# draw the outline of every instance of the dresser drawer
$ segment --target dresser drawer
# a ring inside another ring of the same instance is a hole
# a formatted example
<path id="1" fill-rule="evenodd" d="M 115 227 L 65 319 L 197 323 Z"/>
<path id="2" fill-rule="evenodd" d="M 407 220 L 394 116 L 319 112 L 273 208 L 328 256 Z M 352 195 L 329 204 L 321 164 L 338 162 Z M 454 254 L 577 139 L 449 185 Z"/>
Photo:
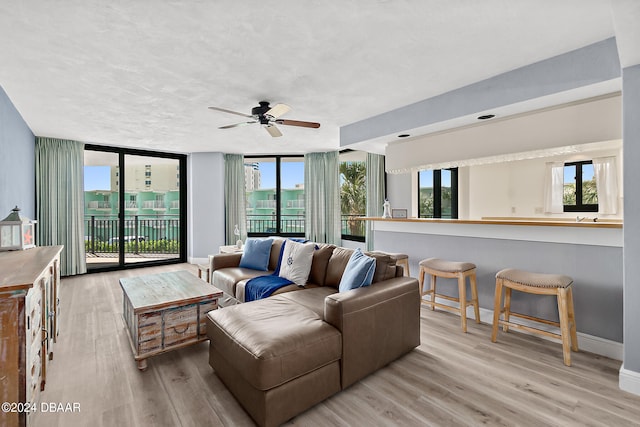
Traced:
<path id="1" fill-rule="evenodd" d="M 164 312 L 164 326 L 163 330 L 164 338 L 164 348 L 180 343 L 191 340 L 197 340 L 198 336 L 198 306 L 194 304 L 188 306 L 171 309 Z"/>
<path id="2" fill-rule="evenodd" d="M 31 359 L 27 362 L 26 385 L 26 398 L 27 402 L 34 402 L 37 398 L 39 394 L 40 390 L 41 370 L 41 353 L 42 349 L 40 346 Z"/>

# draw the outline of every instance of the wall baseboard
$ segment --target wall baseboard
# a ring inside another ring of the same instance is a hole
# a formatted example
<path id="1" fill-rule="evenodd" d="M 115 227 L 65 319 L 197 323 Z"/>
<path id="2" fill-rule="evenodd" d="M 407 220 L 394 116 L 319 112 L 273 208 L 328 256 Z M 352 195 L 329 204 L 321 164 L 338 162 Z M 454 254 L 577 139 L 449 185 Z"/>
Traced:
<path id="1" fill-rule="evenodd" d="M 640 395 L 640 373 L 632 371 L 625 369 L 623 364 L 620 369 L 619 376 L 619 388 L 624 391 L 635 394 L 636 395 Z"/>
<path id="2" fill-rule="evenodd" d="M 203 258 L 189 257 L 188 259 L 188 263 L 193 264 L 208 264 L 209 262 L 208 258 Z"/>

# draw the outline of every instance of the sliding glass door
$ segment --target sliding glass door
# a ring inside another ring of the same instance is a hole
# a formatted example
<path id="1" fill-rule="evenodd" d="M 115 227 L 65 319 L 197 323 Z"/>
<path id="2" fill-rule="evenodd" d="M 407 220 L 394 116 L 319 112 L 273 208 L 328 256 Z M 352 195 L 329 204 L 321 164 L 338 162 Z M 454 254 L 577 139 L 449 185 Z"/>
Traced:
<path id="1" fill-rule="evenodd" d="M 134 264 L 155 264 L 186 261 L 185 215 L 186 195 L 183 175 L 186 163 L 185 156 L 92 146 L 87 146 L 85 153 L 85 241 L 88 270 L 99 270 L 119 268 Z"/>

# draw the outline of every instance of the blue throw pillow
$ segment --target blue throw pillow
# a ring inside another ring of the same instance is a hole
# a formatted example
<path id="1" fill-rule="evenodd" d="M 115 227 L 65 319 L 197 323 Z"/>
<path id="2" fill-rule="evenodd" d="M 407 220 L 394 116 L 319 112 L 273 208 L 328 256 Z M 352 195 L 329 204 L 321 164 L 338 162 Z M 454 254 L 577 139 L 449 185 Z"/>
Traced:
<path id="1" fill-rule="evenodd" d="M 376 261 L 374 258 L 367 256 L 358 248 L 352 254 L 347 264 L 339 285 L 339 291 L 342 292 L 361 287 L 371 285 L 374 274 L 376 265 Z"/>
<path id="2" fill-rule="evenodd" d="M 262 239 L 248 238 L 244 246 L 243 252 L 239 266 L 243 268 L 247 268 L 262 271 L 267 271 L 273 239 Z"/>

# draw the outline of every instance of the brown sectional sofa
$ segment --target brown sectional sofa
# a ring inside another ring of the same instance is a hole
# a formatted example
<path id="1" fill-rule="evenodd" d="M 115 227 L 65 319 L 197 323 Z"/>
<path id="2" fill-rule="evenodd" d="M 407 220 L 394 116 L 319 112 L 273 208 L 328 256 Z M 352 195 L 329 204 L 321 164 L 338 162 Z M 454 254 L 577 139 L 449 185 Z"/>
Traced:
<path id="1" fill-rule="evenodd" d="M 207 333 L 210 339 L 210 364 L 221 379 L 255 421 L 262 426 L 278 425 L 370 374 L 418 346 L 420 342 L 420 299 L 417 279 L 403 276 L 402 270 L 389 255 L 375 254 L 376 266 L 372 285 L 340 293 L 337 287 L 353 250 L 329 245 L 320 245 L 315 252 L 308 283 L 303 289 L 294 284 L 282 288 L 266 299 L 231 306 L 209 312 L 207 320 Z M 270 274 L 276 267 L 282 241 L 275 240 L 272 247 L 269 267 L 272 271 L 262 272 L 239 268 L 240 254 L 220 254 L 211 258 L 212 281 L 215 286 L 242 301 L 247 280 L 258 275 Z"/>

